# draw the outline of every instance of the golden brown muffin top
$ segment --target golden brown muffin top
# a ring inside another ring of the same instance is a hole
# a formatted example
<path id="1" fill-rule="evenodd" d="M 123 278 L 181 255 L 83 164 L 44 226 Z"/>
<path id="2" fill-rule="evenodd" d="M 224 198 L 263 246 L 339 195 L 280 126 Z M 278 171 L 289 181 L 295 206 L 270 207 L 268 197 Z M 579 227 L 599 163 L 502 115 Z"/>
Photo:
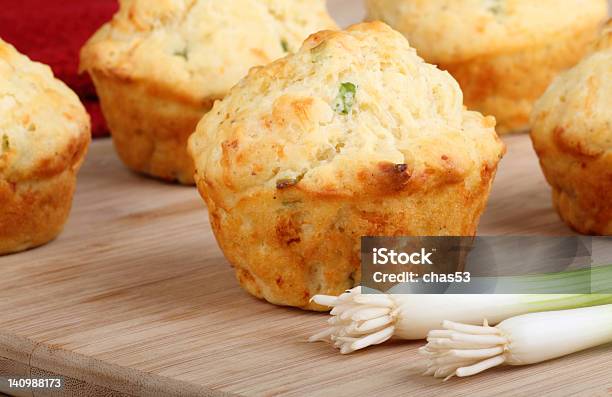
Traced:
<path id="1" fill-rule="evenodd" d="M 554 144 L 564 152 L 578 157 L 597 158 L 606 155 L 612 160 L 612 68 L 612 24 L 608 24 L 596 46 L 596 51 L 586 57 L 578 65 L 562 74 L 556 79 L 536 105 L 532 118 L 534 129 L 532 135 L 537 144 L 545 143 Z"/>
<path id="2" fill-rule="evenodd" d="M 201 121 L 189 144 L 200 177 L 225 205 L 258 189 L 293 189 L 325 196 L 385 195 L 408 192 L 412 189 L 425 189 L 445 183 L 480 184 L 483 169 L 493 170 L 505 150 L 494 130 L 495 120 L 464 109 L 462 93 L 457 83 L 450 75 L 423 61 L 402 35 L 380 22 L 352 26 L 346 31 L 325 31 L 312 35 L 298 52 L 264 67 L 255 68 L 221 101 Z"/>
<path id="3" fill-rule="evenodd" d="M 54 78 L 51 70 L 48 66 L 34 62 L 17 51 L 14 47 L 0 39 L 0 176 L 10 181 L 16 181 L 23 178 L 52 176 L 62 171 L 72 164 L 72 157 L 81 151 L 84 144 L 89 141 L 90 125 L 89 117 L 76 95 L 62 82 Z"/>
<path id="4" fill-rule="evenodd" d="M 400 0 L 367 0 L 369 19 L 381 19 L 407 36 L 412 44 L 424 58 L 433 63 L 448 63 L 465 61 L 477 56 L 501 53 L 552 41 L 559 35 L 590 28 L 606 20 L 608 16 L 607 0 Z"/>
<path id="5" fill-rule="evenodd" d="M 250 67 L 267 63 L 299 48 L 300 43 L 311 33 L 323 29 L 335 29 L 336 25 L 328 14 L 323 0 L 120 0 L 120 9 L 111 21 L 105 25 L 88 41 L 81 54 L 81 69 L 108 73 L 127 80 L 145 81 L 186 101 L 199 102 L 223 97 L 232 86 L 247 73 Z"/>

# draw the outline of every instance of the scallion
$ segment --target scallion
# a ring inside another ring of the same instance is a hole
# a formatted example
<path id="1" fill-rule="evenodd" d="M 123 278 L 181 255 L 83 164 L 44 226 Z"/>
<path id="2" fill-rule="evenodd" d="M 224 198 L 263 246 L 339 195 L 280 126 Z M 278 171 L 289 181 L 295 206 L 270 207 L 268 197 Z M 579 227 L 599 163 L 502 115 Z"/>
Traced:
<path id="1" fill-rule="evenodd" d="M 351 112 L 354 105 L 357 91 L 356 85 L 350 82 L 346 82 L 341 84 L 334 106 L 336 113 L 343 115 L 349 115 Z"/>
<path id="2" fill-rule="evenodd" d="M 484 326 L 469 325 L 447 321 L 443 322 L 443 330 L 433 330 L 428 335 L 428 344 L 419 351 L 428 358 L 428 369 L 425 374 L 448 379 L 454 376 L 464 377 L 474 375 L 493 367 L 505 364 L 510 365 L 525 365 L 537 363 L 560 357 L 597 346 L 612 342 L 612 304 L 570 310 L 525 314 L 505 320 L 495 327 L 491 327 L 485 322 Z"/>
<path id="3" fill-rule="evenodd" d="M 288 53 L 289 51 L 289 44 L 287 40 L 283 39 L 281 39 L 281 45 L 283 52 Z"/>
<path id="4" fill-rule="evenodd" d="M 9 137 L 5 134 L 3 134 L 2 137 L 2 148 L 3 152 L 7 152 L 10 151 L 10 142 Z"/>
<path id="5" fill-rule="evenodd" d="M 426 338 L 428 332 L 439 327 L 443 320 L 449 320 L 471 324 L 482 324 L 485 319 L 495 324 L 514 316 L 527 313 L 567 309 L 612 303 L 612 295 L 573 294 L 561 295 L 546 294 L 536 295 L 515 295 L 509 294 L 487 295 L 422 295 L 362 294 L 359 286 L 337 297 L 333 296 L 317 295 L 312 299 L 315 303 L 332 308 L 328 322 L 329 327 L 309 339 L 310 342 L 329 340 L 344 354 L 385 342 L 393 337 L 408 340 L 417 340 Z"/>

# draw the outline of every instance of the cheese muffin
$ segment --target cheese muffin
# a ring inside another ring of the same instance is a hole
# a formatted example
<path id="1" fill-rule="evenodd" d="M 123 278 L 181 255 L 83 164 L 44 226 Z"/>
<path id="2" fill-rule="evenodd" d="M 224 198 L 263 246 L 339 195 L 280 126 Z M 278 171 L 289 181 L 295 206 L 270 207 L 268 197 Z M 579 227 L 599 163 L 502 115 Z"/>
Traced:
<path id="1" fill-rule="evenodd" d="M 65 85 L 54 77 L 49 67 L 31 61 L 6 42 L 0 41 L 0 255 L 17 252 L 41 245 L 53 239 L 61 232 L 69 214 L 76 183 L 76 175 L 85 155 L 90 139 L 90 119 L 76 95 Z"/>
<path id="2" fill-rule="evenodd" d="M 245 75 L 252 66 L 265 64 L 299 48 L 302 41 L 311 33 L 336 26 L 327 13 L 324 0 L 120 0 L 120 9 L 111 21 L 100 29 L 87 43 L 81 52 L 81 69 L 89 72 L 96 86 L 104 114 L 112 134 L 115 146 L 123 162 L 133 170 L 165 180 L 193 184 L 194 164 L 186 152 L 187 140 L 204 114 L 210 110 L 215 100 L 223 98 L 231 87 Z"/>
<path id="3" fill-rule="evenodd" d="M 554 204 L 561 217 L 573 228 L 583 234 L 604 235 L 612 235 L 612 23 L 610 23 L 595 48 L 595 52 L 588 56 L 579 64 L 556 79 L 545 94 L 536 104 L 532 118 L 533 127 L 531 136 L 545 174 L 552 187 Z"/>
<path id="4" fill-rule="evenodd" d="M 598 30 L 608 15 L 607 0 L 367 0 L 369 19 L 381 19 L 404 34 L 424 59 L 451 73 L 458 81 L 464 92 L 466 104 L 469 108 L 496 116 L 500 133 L 526 129 L 534 103 L 543 93 L 558 73 L 576 64 L 584 55 L 589 44 L 596 39 Z"/>
<path id="5" fill-rule="evenodd" d="M 196 181 L 209 210 L 209 217 L 218 241 L 228 260 L 235 268 L 240 284 L 252 294 L 276 304 L 312 309 L 322 309 L 309 301 L 314 294 L 338 294 L 360 282 L 360 236 L 470 236 L 475 234 L 497 167 L 505 148 L 494 130 L 495 120 L 464 109 L 462 92 L 453 77 L 420 59 L 403 36 L 381 22 L 353 26 L 346 31 L 325 31 L 312 35 L 298 52 L 264 67 L 256 68 L 204 117 L 190 141 L 189 149 L 197 168 Z"/>

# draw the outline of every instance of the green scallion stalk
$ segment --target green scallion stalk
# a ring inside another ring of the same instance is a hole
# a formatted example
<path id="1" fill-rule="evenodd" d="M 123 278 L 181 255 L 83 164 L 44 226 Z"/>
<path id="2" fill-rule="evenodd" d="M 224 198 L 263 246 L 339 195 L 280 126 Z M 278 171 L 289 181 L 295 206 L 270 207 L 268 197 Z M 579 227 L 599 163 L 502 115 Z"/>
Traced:
<path id="1" fill-rule="evenodd" d="M 334 106 L 336 113 L 343 115 L 348 115 L 350 114 L 355 103 L 355 99 L 357 94 L 357 86 L 350 82 L 345 82 L 340 85 L 339 92 L 336 99 Z"/>

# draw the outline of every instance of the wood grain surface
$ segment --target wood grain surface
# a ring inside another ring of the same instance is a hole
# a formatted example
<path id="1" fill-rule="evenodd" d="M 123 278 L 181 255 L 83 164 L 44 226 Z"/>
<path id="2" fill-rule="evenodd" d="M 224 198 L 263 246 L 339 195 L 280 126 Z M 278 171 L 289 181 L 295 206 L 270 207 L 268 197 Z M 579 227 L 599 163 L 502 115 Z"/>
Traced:
<path id="1" fill-rule="evenodd" d="M 168 185 L 127 172 L 116 157 L 109 140 L 94 143 L 81 175 L 71 218 L 61 238 L 45 247 L 0 259 L 0 379 L 12 376 L 62 375 L 68 380 L 64 393 L 35 391 L 20 395 L 122 396 L 126 395 L 171 396 L 267 395 L 308 396 L 531 396 L 612 396 L 612 348 L 606 346 L 540 365 L 518 368 L 500 368 L 471 379 L 455 379 L 445 383 L 419 375 L 424 367 L 415 350 L 422 344 L 394 342 L 345 357 L 326 344 L 307 344 L 305 339 L 324 325 L 326 315 L 273 306 L 250 297 L 239 288 L 211 233 L 204 205 L 193 188 Z M 549 193 L 526 135 L 505 137 L 509 148 L 496 182 L 489 207 L 482 220 L 480 234 L 571 234 L 551 208 Z"/>

